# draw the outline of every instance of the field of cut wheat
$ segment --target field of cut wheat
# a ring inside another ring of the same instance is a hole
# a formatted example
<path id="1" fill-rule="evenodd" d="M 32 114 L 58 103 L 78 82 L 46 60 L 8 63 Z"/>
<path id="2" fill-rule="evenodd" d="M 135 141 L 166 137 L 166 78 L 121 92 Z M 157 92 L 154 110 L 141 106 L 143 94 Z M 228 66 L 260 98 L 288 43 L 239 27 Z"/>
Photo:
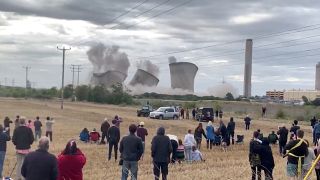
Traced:
<path id="1" fill-rule="evenodd" d="M 109 120 L 116 115 L 119 115 L 124 121 L 121 125 L 121 136 L 125 136 L 128 132 L 128 126 L 133 123 L 137 124 L 141 121 L 145 121 L 145 127 L 149 130 L 149 135 L 146 139 L 146 152 L 142 161 L 139 162 L 138 179 L 145 180 L 149 180 L 153 179 L 152 166 L 152 161 L 150 155 L 150 145 L 152 137 L 156 134 L 156 129 L 161 126 L 165 127 L 166 133 L 177 135 L 182 140 L 188 129 L 194 130 L 198 123 L 192 120 L 164 120 L 162 121 L 145 118 L 136 117 L 136 108 L 132 107 L 124 107 L 108 105 L 101 105 L 86 103 L 76 103 L 66 102 L 64 110 L 60 110 L 60 106 L 59 102 L 27 100 L 0 99 L 0 118 L 3 120 L 5 116 L 9 116 L 12 120 L 17 115 L 25 116 L 29 119 L 33 119 L 39 115 L 43 123 L 46 116 L 54 117 L 55 122 L 53 133 L 53 142 L 50 146 L 50 152 L 57 155 L 63 150 L 69 139 L 77 139 L 81 130 L 86 126 L 90 131 L 94 128 L 100 129 L 100 124 L 106 116 Z M 272 119 L 256 119 L 252 121 L 251 131 L 245 131 L 244 125 L 242 117 L 235 117 L 236 127 L 236 134 L 241 134 L 245 135 L 244 145 L 233 145 L 228 148 L 226 152 L 223 152 L 220 147 L 214 147 L 213 150 L 207 150 L 204 143 L 201 150 L 206 161 L 201 163 L 187 164 L 186 163 L 170 165 L 168 179 L 177 180 L 199 180 L 228 179 L 233 180 L 250 179 L 251 171 L 248 161 L 248 145 L 253 131 L 259 128 L 265 136 L 273 130 L 277 130 L 278 126 L 282 123 Z M 78 142 L 79 148 L 83 151 L 87 158 L 87 162 L 83 171 L 85 180 L 107 180 L 120 179 L 121 175 L 121 169 L 116 162 L 107 160 L 107 149 L 106 145 L 86 144 Z M 273 154 L 276 165 L 274 171 L 274 179 L 286 179 L 286 160 L 281 157 L 278 152 L 278 146 L 272 146 Z M 13 143 L 9 141 L 7 154 L 4 167 L 4 175 L 9 175 L 16 161 Z M 311 143 L 311 129 L 308 123 L 300 126 L 306 131 L 306 137 Z M 229 120 L 230 114 L 226 114 L 223 121 L 227 124 Z M 34 142 L 32 149 L 36 149 L 38 143 Z M 287 127 L 291 127 L 291 121 L 286 122 Z M 214 126 L 218 127 L 218 122 L 214 121 Z"/>

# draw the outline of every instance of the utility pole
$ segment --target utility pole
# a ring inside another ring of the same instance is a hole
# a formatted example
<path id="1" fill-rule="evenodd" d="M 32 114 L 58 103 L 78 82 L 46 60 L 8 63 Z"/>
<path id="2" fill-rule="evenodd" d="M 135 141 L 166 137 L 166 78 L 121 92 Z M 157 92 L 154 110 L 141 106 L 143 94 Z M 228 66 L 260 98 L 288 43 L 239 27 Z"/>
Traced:
<path id="1" fill-rule="evenodd" d="M 28 76 L 29 70 L 32 68 L 28 66 L 26 66 L 22 67 L 26 70 L 26 81 L 25 94 L 25 99 L 27 99 L 27 95 L 28 83 Z"/>
<path id="2" fill-rule="evenodd" d="M 12 87 L 15 87 L 15 79 L 13 77 L 12 82 Z"/>
<path id="3" fill-rule="evenodd" d="M 74 80 L 75 66 L 77 66 L 72 64 L 71 66 L 72 76 L 72 85 L 74 91 Z"/>
<path id="4" fill-rule="evenodd" d="M 77 81 L 77 86 L 79 86 L 79 75 L 81 71 L 79 70 L 83 69 L 79 67 L 82 65 L 77 65 L 77 74 L 78 72 L 77 76 L 78 74 Z"/>
<path id="5" fill-rule="evenodd" d="M 66 47 L 60 48 L 57 46 L 57 49 L 62 51 L 63 52 L 63 56 L 62 71 L 62 80 L 61 95 L 61 109 L 63 109 L 64 93 L 64 74 L 65 58 L 65 51 L 70 50 L 72 49 L 70 48 L 64 48 Z"/>

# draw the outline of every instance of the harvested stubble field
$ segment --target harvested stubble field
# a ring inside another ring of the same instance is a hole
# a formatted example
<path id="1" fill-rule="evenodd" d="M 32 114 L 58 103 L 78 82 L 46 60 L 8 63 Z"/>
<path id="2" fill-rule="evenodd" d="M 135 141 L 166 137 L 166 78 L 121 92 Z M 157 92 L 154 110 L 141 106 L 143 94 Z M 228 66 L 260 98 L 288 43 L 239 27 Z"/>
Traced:
<path id="1" fill-rule="evenodd" d="M 121 125 L 121 136 L 127 135 L 128 130 L 128 126 L 133 123 L 137 124 L 141 121 L 145 121 L 145 127 L 149 130 L 149 135 L 146 140 L 146 151 L 143 161 L 139 161 L 139 166 L 138 179 L 145 180 L 153 180 L 152 163 L 150 155 L 150 145 L 152 137 L 156 134 L 156 129 L 160 126 L 164 126 L 167 134 L 173 134 L 182 139 L 189 128 L 194 130 L 198 123 L 191 120 L 164 120 L 162 121 L 136 117 L 136 108 L 130 107 L 123 107 L 108 105 L 101 105 L 86 103 L 76 103 L 66 102 L 64 110 L 60 110 L 60 105 L 58 102 L 46 101 L 0 99 L 1 119 L 8 115 L 12 119 L 18 114 L 26 117 L 32 119 L 39 115 L 43 123 L 46 116 L 50 116 L 54 118 L 55 122 L 53 133 L 53 142 L 50 147 L 50 152 L 57 155 L 63 150 L 68 140 L 73 139 L 77 139 L 81 130 L 86 126 L 90 131 L 94 128 L 100 129 L 101 122 L 107 116 L 109 120 L 117 114 L 125 120 Z M 266 135 L 273 130 L 276 130 L 280 123 L 270 119 L 266 120 L 253 120 L 251 130 L 245 132 L 242 118 L 236 116 L 236 134 L 245 134 L 245 141 L 243 145 L 235 145 L 228 148 L 227 152 L 223 152 L 220 147 L 216 147 L 212 150 L 207 150 L 204 142 L 202 146 L 202 152 L 206 160 L 202 163 L 187 164 L 183 163 L 169 166 L 169 172 L 168 179 L 181 180 L 195 180 L 229 179 L 231 180 L 250 179 L 251 173 L 250 167 L 248 161 L 248 144 L 253 131 L 259 128 Z M 114 160 L 107 162 L 107 149 L 105 145 L 87 144 L 78 142 L 79 148 L 83 151 L 87 158 L 87 162 L 83 171 L 85 180 L 107 180 L 120 179 L 121 175 L 121 169 Z M 286 160 L 279 156 L 278 151 L 278 146 L 272 147 L 276 165 L 274 172 L 275 179 L 286 179 L 285 170 L 286 164 Z M 9 175 L 15 163 L 15 153 L 13 144 L 9 142 L 4 168 L 4 175 Z M 310 128 L 307 124 L 301 126 L 306 132 L 307 139 L 311 142 L 311 132 Z M 228 113 L 224 119 L 225 124 L 229 121 Z M 38 143 L 34 142 L 32 149 L 36 149 Z M 287 127 L 290 127 L 291 122 L 286 122 Z M 218 126 L 217 121 L 214 121 L 214 127 Z"/>

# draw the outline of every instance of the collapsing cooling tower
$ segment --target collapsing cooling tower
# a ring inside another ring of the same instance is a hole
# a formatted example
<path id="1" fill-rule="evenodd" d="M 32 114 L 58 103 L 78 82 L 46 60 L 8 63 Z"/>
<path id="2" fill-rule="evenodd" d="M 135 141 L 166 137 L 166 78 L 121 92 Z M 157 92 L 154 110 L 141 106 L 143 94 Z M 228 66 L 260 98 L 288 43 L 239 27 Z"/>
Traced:
<path id="1" fill-rule="evenodd" d="M 112 85 L 121 84 L 123 83 L 127 76 L 127 75 L 119 71 L 108 71 L 104 73 L 93 73 L 92 79 L 91 80 L 94 85 L 103 85 L 107 87 L 111 87 Z"/>
<path id="2" fill-rule="evenodd" d="M 144 70 L 140 69 L 138 69 L 134 76 L 129 84 L 132 86 L 139 85 L 139 84 L 143 86 L 157 86 L 159 79 L 152 74 Z"/>
<path id="3" fill-rule="evenodd" d="M 194 92 L 194 81 L 198 68 L 195 64 L 187 62 L 175 62 L 169 64 L 170 69 L 171 81 L 171 88 L 175 89 L 177 88 Z"/>

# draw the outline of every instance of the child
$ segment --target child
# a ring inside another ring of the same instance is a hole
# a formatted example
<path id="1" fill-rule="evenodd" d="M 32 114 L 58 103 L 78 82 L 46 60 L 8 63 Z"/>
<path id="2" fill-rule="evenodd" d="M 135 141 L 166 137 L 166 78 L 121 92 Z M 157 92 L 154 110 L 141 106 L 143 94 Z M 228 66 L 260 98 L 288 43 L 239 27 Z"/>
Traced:
<path id="1" fill-rule="evenodd" d="M 176 157 L 178 162 L 181 163 L 181 160 L 182 162 L 185 158 L 184 151 L 184 146 L 181 139 L 179 139 L 178 142 L 179 143 L 178 147 L 176 151 Z"/>
<path id="2" fill-rule="evenodd" d="M 94 143 L 97 143 L 98 142 L 100 138 L 100 134 L 97 132 L 96 131 L 95 127 L 91 133 L 90 131 L 90 141 Z"/>
<path id="3" fill-rule="evenodd" d="M 192 161 L 204 161 L 204 160 L 201 153 L 196 147 L 197 146 L 193 146 L 192 148 L 192 152 L 191 157 L 192 157 Z"/>
<path id="4" fill-rule="evenodd" d="M 89 132 L 87 128 L 84 128 L 80 134 L 80 136 L 79 136 L 81 141 L 85 142 L 85 143 L 89 142 L 90 137 Z"/>

